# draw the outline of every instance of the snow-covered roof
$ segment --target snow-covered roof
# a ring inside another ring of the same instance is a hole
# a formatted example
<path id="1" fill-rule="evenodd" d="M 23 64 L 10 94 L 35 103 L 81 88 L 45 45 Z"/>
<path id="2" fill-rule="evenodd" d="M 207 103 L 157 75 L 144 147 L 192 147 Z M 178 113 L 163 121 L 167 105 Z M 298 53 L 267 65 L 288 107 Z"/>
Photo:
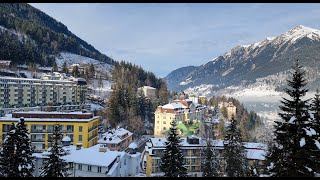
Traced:
<path id="1" fill-rule="evenodd" d="M 145 86 L 141 87 L 138 89 L 142 88 L 147 89 L 156 89 L 156 88 L 149 86 Z"/>
<path id="2" fill-rule="evenodd" d="M 246 155 L 247 159 L 261 160 L 265 160 L 266 151 L 265 150 L 257 149 L 249 149 L 245 150 L 247 151 L 247 157 Z"/>
<path id="3" fill-rule="evenodd" d="M 169 109 L 184 108 L 188 108 L 185 106 L 180 102 L 174 102 L 172 103 L 167 104 L 163 106 L 162 107 L 162 108 Z"/>
<path id="4" fill-rule="evenodd" d="M 263 149 L 267 150 L 267 145 L 262 143 L 257 143 L 249 142 L 245 142 L 243 143 L 246 148 L 249 149 Z"/>
<path id="5" fill-rule="evenodd" d="M 136 143 L 134 142 L 132 142 L 128 147 L 128 148 L 135 149 L 138 147 Z"/>
<path id="6" fill-rule="evenodd" d="M 26 78 L 19 78 L 9 77 L 5 77 L 1 76 L 0 78 L 0 82 L 2 79 L 13 80 L 18 80 L 33 81 L 40 81 L 53 82 L 57 82 L 64 83 L 62 82 L 67 83 L 72 83 L 72 81 L 66 80 L 44 80 L 40 79 Z"/>
<path id="7" fill-rule="evenodd" d="M 71 138 L 69 136 L 65 136 L 62 140 L 63 141 L 71 141 Z"/>
<path id="8" fill-rule="evenodd" d="M 58 118 L 24 118 L 25 122 L 30 122 L 37 121 L 41 122 L 45 121 L 50 122 L 81 122 L 89 122 L 93 120 L 98 118 L 98 116 L 93 116 L 92 118 L 88 119 L 74 119 Z M 4 117 L 0 117 L 0 121 L 17 121 L 21 119 L 19 118 L 14 118 L 13 119 L 12 114 L 5 114 L 5 116 Z"/>
<path id="9" fill-rule="evenodd" d="M 76 146 L 66 146 L 62 148 L 67 151 L 68 155 L 62 157 L 62 159 L 66 160 L 68 162 L 73 162 L 79 164 L 85 164 L 99 166 L 107 167 L 108 166 L 118 157 L 116 156 L 123 157 L 125 153 L 126 154 L 125 152 L 113 151 L 108 150 L 108 148 L 106 152 L 99 152 L 100 147 L 101 149 L 101 144 L 96 145 L 89 148 L 82 148 L 78 150 L 77 151 Z M 33 153 L 34 158 L 35 157 L 42 158 L 46 158 L 48 153 L 48 151 L 46 151 L 42 153 Z"/>
<path id="10" fill-rule="evenodd" d="M 246 149 L 248 159 L 262 160 L 266 160 L 265 159 L 264 155 L 266 154 L 267 147 L 265 144 L 259 143 L 245 142 L 244 145 Z M 166 138 L 151 138 L 149 142 L 147 142 L 145 147 L 146 151 L 150 154 L 152 154 L 152 149 L 164 149 L 166 140 Z M 206 142 L 204 139 L 200 139 L 199 144 L 190 144 L 187 142 L 187 138 L 181 138 L 181 148 L 188 147 L 197 147 L 201 148 L 205 146 L 206 146 Z M 212 145 L 217 148 L 223 148 L 224 146 L 224 140 L 216 139 L 218 140 L 212 140 Z"/>
<path id="11" fill-rule="evenodd" d="M 19 112 L 14 112 L 14 113 L 33 114 L 84 114 L 88 115 L 93 113 L 87 112 L 77 111 L 73 112 L 69 112 L 53 111 L 48 112 L 44 111 L 17 111 Z"/>
<path id="12" fill-rule="evenodd" d="M 107 144 L 105 143 L 117 144 L 124 140 L 123 138 L 122 140 L 122 136 L 126 134 L 127 132 L 128 136 L 125 139 L 133 134 L 129 131 L 123 128 L 117 128 L 119 129 L 109 131 L 103 134 L 102 133 L 102 138 L 98 140 L 98 143 Z"/>

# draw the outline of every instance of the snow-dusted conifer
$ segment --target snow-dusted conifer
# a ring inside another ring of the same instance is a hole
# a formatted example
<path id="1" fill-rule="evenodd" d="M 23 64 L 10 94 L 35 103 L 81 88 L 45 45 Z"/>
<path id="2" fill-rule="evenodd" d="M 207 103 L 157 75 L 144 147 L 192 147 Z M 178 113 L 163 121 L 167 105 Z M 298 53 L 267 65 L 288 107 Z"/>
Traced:
<path id="1" fill-rule="evenodd" d="M 32 177 L 35 166 L 34 168 L 34 163 L 33 161 L 34 157 L 32 156 L 33 150 L 31 146 L 30 140 L 24 119 L 20 118 L 19 122 L 16 125 L 16 133 L 17 141 L 16 141 L 15 166 L 17 166 L 18 170 L 18 172 L 14 175 L 17 177 Z"/>
<path id="2" fill-rule="evenodd" d="M 243 177 L 247 176 L 248 172 L 246 161 L 245 149 L 243 145 L 242 144 L 241 135 L 239 129 L 237 128 L 236 121 L 233 116 L 232 116 L 230 125 L 227 127 L 226 134 L 225 138 L 224 155 L 226 162 L 226 175 L 229 177 Z"/>
<path id="3" fill-rule="evenodd" d="M 219 176 L 219 167 L 220 167 L 218 154 L 217 154 L 213 148 L 212 144 L 210 139 L 208 137 L 207 143 L 205 149 L 205 158 L 203 162 L 202 163 L 202 176 L 205 177 L 215 177 Z"/>
<path id="4" fill-rule="evenodd" d="M 48 158 L 44 160 L 44 164 L 42 168 L 43 170 L 40 175 L 40 176 L 47 177 L 63 177 L 66 175 L 67 169 L 67 162 L 64 161 L 66 160 L 61 159 L 61 157 L 67 155 L 66 151 L 63 148 L 61 143 L 62 135 L 59 129 L 59 125 L 54 125 L 54 130 L 52 138 L 53 138 L 53 145 L 50 149 L 47 155 L 49 157 Z"/>
<path id="5" fill-rule="evenodd" d="M 16 128 L 13 122 L 12 125 L 11 124 L 10 129 L 5 138 L 2 145 L 2 150 L 0 158 L 1 169 L 0 170 L 0 175 L 4 177 L 15 177 L 17 172 L 18 172 L 18 169 L 16 165 L 16 160 L 15 156 L 16 150 L 16 139 L 17 141 L 16 132 Z"/>
<path id="6" fill-rule="evenodd" d="M 307 83 L 305 77 L 305 71 L 302 70 L 302 66 L 299 65 L 299 61 L 297 60 L 293 69 L 292 78 L 291 80 L 287 80 L 289 88 L 285 88 L 285 92 L 289 95 L 290 99 L 285 98 L 281 101 L 282 105 L 279 106 L 283 112 L 279 113 L 279 114 L 283 121 L 276 121 L 274 135 L 275 133 L 274 143 L 270 148 L 266 159 L 267 161 L 267 172 L 271 176 L 277 177 L 282 176 L 314 176 L 314 173 L 319 170 L 319 162 L 317 157 L 319 157 L 319 149 L 316 145 L 317 142 L 316 137 L 316 133 L 312 126 L 312 121 L 310 118 L 308 111 L 308 100 L 302 100 L 308 90 L 304 88 Z"/>
<path id="7" fill-rule="evenodd" d="M 180 137 L 178 136 L 176 124 L 176 120 L 173 120 L 170 124 L 172 125 L 171 126 L 169 130 L 167 140 L 165 143 L 165 149 L 163 152 L 161 159 L 161 163 L 160 168 L 163 173 L 164 171 L 164 176 L 167 177 L 186 177 L 187 175 L 187 169 L 184 165 L 183 159 L 183 155 L 180 149 Z"/>

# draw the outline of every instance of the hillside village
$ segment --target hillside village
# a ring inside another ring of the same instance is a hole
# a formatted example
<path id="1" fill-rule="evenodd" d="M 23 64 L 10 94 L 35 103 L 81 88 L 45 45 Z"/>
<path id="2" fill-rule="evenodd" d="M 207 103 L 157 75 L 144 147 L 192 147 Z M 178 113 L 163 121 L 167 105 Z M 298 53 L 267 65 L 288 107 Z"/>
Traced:
<path id="1" fill-rule="evenodd" d="M 100 52 L 91 45 L 72 33 L 65 25 L 27 3 L 0 3 L 0 177 L 284 177 L 293 176 L 310 177 L 320 177 L 320 101 L 318 63 L 319 58 L 317 50 L 320 42 L 320 31 L 300 25 L 278 36 L 248 45 L 240 45 L 200 66 L 188 66 L 176 69 L 165 77 L 161 77 L 137 64 L 124 60 L 118 61 Z M 278 112 L 267 112 L 276 116 L 271 121 L 243 102 L 248 97 L 261 100 L 266 108 L 274 95 L 282 99 L 270 106 L 277 106 Z M 140 47 L 118 49 L 110 39 L 103 44 L 109 51 L 132 55 L 141 51 L 147 58 L 157 50 Z M 171 43 L 185 46 L 198 40 L 180 39 Z M 169 60 L 177 58 L 171 55 L 168 62 L 164 55 L 160 62 L 161 68 L 168 68 Z M 202 44 L 218 44 L 201 40 Z"/>
<path id="2" fill-rule="evenodd" d="M 40 176 L 42 166 L 53 143 L 53 135 L 54 127 L 57 123 L 63 136 L 61 142 L 67 154 L 63 158 L 68 164 L 68 176 L 75 177 L 95 176 L 99 177 L 148 176 L 158 176 L 160 172 L 158 165 L 158 160 L 163 149 L 163 144 L 166 140 L 166 134 L 170 127 L 170 122 L 174 119 L 178 121 L 179 134 L 185 142 L 181 145 L 186 156 L 185 161 L 189 163 L 188 172 L 189 176 L 201 176 L 201 165 L 200 160 L 202 155 L 201 151 L 205 146 L 205 139 L 208 132 L 213 132 L 210 136 L 217 149 L 222 153 L 223 147 L 223 139 L 218 139 L 220 132 L 217 125 L 221 120 L 225 120 L 227 127 L 228 119 L 236 115 L 236 107 L 230 102 L 219 102 L 218 107 L 207 106 L 202 103 L 208 100 L 204 97 L 190 97 L 183 92 L 172 97 L 169 103 L 157 106 L 154 112 L 153 120 L 144 119 L 143 127 L 145 134 L 137 134 L 119 126 L 112 128 L 105 117 L 108 99 L 94 94 L 92 86 L 83 78 L 71 76 L 76 68 L 81 71 L 83 67 L 78 64 L 70 64 L 66 73 L 52 71 L 48 72 L 40 71 L 34 78 L 28 76 L 32 74 L 21 71 L 18 75 L 10 65 L 10 61 L 0 61 L 3 65 L 0 74 L 2 100 L 0 102 L 1 108 L 0 127 L 1 137 L 0 144 L 2 144 L 10 130 L 12 124 L 23 120 L 27 127 L 33 152 L 35 167 L 34 176 Z M 248 146 L 247 160 L 252 164 L 259 164 L 263 163 L 266 146 L 260 143 L 247 142 Z M 157 101 L 159 97 L 156 88 L 149 86 L 138 87 L 136 92 L 148 100 Z M 225 108 L 227 114 L 226 118 L 220 113 Z M 113 88 L 109 86 L 109 95 L 103 97 L 110 97 Z M 94 82 L 96 78 L 92 78 L 91 82 Z M 193 158 L 198 159 L 194 162 Z"/>

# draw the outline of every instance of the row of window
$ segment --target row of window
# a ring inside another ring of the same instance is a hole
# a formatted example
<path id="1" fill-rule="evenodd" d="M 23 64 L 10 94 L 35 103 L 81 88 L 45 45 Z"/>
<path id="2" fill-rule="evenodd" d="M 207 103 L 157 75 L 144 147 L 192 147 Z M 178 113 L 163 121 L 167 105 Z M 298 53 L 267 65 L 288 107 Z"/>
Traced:
<path id="1" fill-rule="evenodd" d="M 87 166 L 87 171 L 91 172 L 92 170 L 92 166 L 90 165 Z M 82 164 L 78 164 L 78 170 L 82 170 Z M 97 172 L 100 173 L 101 173 L 101 169 L 102 169 L 100 166 L 97 168 Z"/>

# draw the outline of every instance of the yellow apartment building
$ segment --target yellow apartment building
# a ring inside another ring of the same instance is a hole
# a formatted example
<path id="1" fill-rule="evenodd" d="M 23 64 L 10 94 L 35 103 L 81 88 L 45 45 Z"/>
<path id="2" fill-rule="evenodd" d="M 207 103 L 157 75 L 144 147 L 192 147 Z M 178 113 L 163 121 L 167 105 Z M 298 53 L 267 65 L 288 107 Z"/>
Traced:
<path id="1" fill-rule="evenodd" d="M 188 122 L 189 121 L 199 121 L 204 120 L 205 111 L 206 109 L 205 107 L 195 103 L 188 99 L 183 99 L 185 100 L 176 100 L 173 102 L 162 106 L 158 106 L 155 112 L 155 120 L 154 133 L 154 137 L 165 137 L 166 133 L 167 129 L 168 131 L 170 127 L 170 122 L 173 120 L 180 121 L 184 122 L 184 121 Z"/>
<path id="2" fill-rule="evenodd" d="M 9 131 L 12 123 L 17 123 L 20 118 L 24 118 L 25 122 L 27 126 L 32 146 L 36 152 L 42 152 L 48 148 L 52 146 L 52 141 L 53 127 L 56 123 L 60 125 L 60 129 L 64 136 L 70 137 L 73 145 L 81 143 L 83 147 L 87 148 L 96 145 L 98 141 L 98 132 L 99 116 L 95 116 L 91 113 L 73 112 L 66 113 L 62 112 L 54 112 L 32 111 L 27 112 L 14 112 L 11 114 L 7 114 L 3 117 L 0 117 L 0 134 L 3 138 L 0 138 L 0 143 L 1 145 L 6 135 Z"/>

